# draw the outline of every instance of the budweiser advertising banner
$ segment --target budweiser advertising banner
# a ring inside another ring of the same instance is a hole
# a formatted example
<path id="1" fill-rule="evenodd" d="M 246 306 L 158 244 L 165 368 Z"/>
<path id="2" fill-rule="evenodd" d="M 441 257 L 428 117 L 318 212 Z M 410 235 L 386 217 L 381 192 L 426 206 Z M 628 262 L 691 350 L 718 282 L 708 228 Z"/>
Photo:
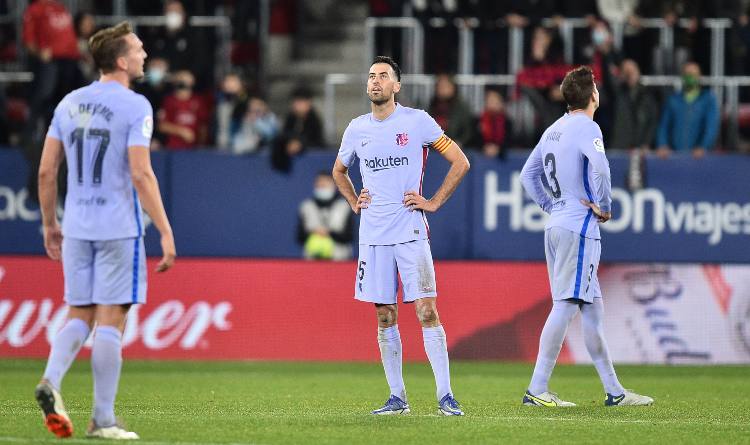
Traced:
<path id="1" fill-rule="evenodd" d="M 148 303 L 131 311 L 124 337 L 126 358 L 226 360 L 379 360 L 373 306 L 352 300 L 356 264 L 295 261 L 180 258 L 176 267 L 167 274 L 149 273 Z M 607 313 L 607 335 L 616 361 L 656 363 L 750 363 L 750 266 L 630 265 L 602 267 L 601 278 Z M 536 356 L 538 337 L 550 306 L 546 267 L 539 263 L 479 262 L 437 262 L 440 315 L 448 333 L 449 348 L 453 359 L 492 359 L 532 361 Z M 42 257 L 0 257 L 0 357 L 46 357 L 50 339 L 65 319 L 61 265 Z M 425 360 L 420 330 L 411 305 L 400 305 L 400 323 L 406 360 Z M 588 360 L 577 320 L 560 359 L 565 362 L 584 362 Z"/>

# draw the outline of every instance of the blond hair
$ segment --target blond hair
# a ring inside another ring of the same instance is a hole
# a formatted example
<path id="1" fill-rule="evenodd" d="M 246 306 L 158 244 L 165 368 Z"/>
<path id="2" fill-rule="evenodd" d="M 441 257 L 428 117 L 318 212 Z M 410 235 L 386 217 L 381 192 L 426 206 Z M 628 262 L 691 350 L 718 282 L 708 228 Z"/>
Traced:
<path id="1" fill-rule="evenodd" d="M 132 27 L 129 22 L 124 21 L 116 25 L 103 29 L 95 33 L 89 40 L 89 47 L 96 66 L 102 73 L 106 74 L 116 70 L 117 66 L 117 59 L 125 54 L 128 49 L 128 44 L 124 37 L 133 32 Z"/>

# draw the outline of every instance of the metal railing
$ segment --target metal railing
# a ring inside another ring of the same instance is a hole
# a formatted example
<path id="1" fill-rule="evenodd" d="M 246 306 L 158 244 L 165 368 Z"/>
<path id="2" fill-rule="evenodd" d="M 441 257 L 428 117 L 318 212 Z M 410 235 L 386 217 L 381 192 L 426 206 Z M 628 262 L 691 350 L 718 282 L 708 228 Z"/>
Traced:
<path id="1" fill-rule="evenodd" d="M 719 89 L 724 93 L 717 97 L 721 109 L 728 119 L 727 138 L 729 144 L 736 144 L 739 138 L 739 87 L 750 87 L 750 76 L 730 76 L 718 77 L 713 76 L 701 78 L 701 84 Z M 467 102 L 474 113 L 478 114 L 484 106 L 484 93 L 486 86 L 493 85 L 516 88 L 516 75 L 469 75 L 461 74 L 454 77 L 457 85 L 459 95 Z M 330 74 L 325 77 L 324 94 L 324 117 L 326 140 L 330 143 L 337 141 L 339 124 L 336 120 L 336 87 L 347 85 L 366 85 L 366 75 L 350 74 Z M 410 103 L 425 107 L 432 98 L 436 76 L 425 74 L 404 74 L 402 78 L 402 89 L 399 95 Z M 671 87 L 677 91 L 683 84 L 680 76 L 641 76 L 641 82 L 644 86 L 657 87 Z M 367 110 L 366 98 L 363 97 L 363 113 Z"/>
<path id="2" fill-rule="evenodd" d="M 376 38 L 375 33 L 377 28 L 402 28 L 402 47 L 406 52 L 403 57 L 404 60 L 400 61 L 405 71 L 415 73 L 423 73 L 424 31 L 419 21 L 412 17 L 370 17 L 365 20 L 365 66 L 369 67 L 376 54 Z"/>
<path id="3" fill-rule="evenodd" d="M 375 54 L 375 32 L 376 28 L 397 27 L 405 27 L 415 34 L 419 34 L 423 45 L 413 40 L 403 46 L 410 48 L 412 58 L 416 56 L 418 60 L 409 62 L 415 66 L 424 66 L 423 24 L 410 16 L 400 18 L 369 18 L 367 24 L 367 36 L 366 43 L 368 62 Z M 474 56 L 474 31 L 479 25 L 479 20 L 474 19 L 455 19 L 453 23 L 443 20 L 429 22 L 445 26 L 455 26 L 458 30 L 458 73 L 467 74 L 473 72 Z M 710 76 L 720 76 L 724 75 L 725 55 L 725 30 L 731 27 L 731 20 L 724 18 L 701 19 L 701 25 L 711 31 L 711 47 Z M 584 18 L 563 18 L 559 22 L 551 18 L 542 20 L 543 26 L 558 27 L 564 47 L 564 57 L 567 63 L 572 63 L 574 56 L 574 30 L 588 28 L 590 23 Z M 524 34 L 528 28 L 508 27 L 508 73 L 516 73 L 522 68 L 524 56 Z M 674 48 L 674 28 L 661 18 L 641 18 L 639 27 L 659 30 L 659 45 L 665 54 L 671 54 Z M 611 23 L 615 49 L 621 49 L 624 36 L 625 22 Z M 677 23 L 678 27 L 687 28 L 691 25 L 690 19 L 681 19 Z M 408 72 L 419 73 L 423 70 L 404 69 Z"/>

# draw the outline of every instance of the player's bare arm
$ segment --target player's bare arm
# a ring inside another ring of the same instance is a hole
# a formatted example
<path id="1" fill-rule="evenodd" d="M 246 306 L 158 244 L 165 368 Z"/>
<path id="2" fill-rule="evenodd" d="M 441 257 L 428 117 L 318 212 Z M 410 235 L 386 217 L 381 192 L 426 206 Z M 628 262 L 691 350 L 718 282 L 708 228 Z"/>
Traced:
<path id="1" fill-rule="evenodd" d="M 141 146 L 128 147 L 129 164 L 133 183 L 144 209 L 150 217 L 161 236 L 161 245 L 163 256 L 157 267 L 156 272 L 163 272 L 172 267 L 176 256 L 176 249 L 172 229 L 166 214 L 161 197 L 158 182 L 151 165 L 149 148 Z"/>
<path id="2" fill-rule="evenodd" d="M 454 192 L 470 168 L 470 164 L 467 158 L 459 146 L 453 141 L 450 146 L 440 154 L 451 164 L 451 166 L 442 184 L 435 194 L 428 200 L 415 191 L 409 191 L 405 193 L 404 201 L 404 205 L 412 210 L 423 210 L 429 212 L 435 212 L 445 203 Z"/>
<path id="3" fill-rule="evenodd" d="M 361 209 L 367 208 L 372 200 L 368 189 L 362 189 L 359 195 L 357 195 L 353 184 L 348 174 L 348 169 L 337 157 L 332 171 L 332 175 L 335 183 L 339 191 L 350 205 L 355 214 L 359 214 Z"/>
<path id="4" fill-rule="evenodd" d="M 38 173 L 39 191 L 39 199 L 42 216 L 44 241 L 44 246 L 49 257 L 54 260 L 59 260 L 61 256 L 62 232 L 56 216 L 57 198 L 58 189 L 57 184 L 58 171 L 64 157 L 64 149 L 61 141 L 47 136 L 45 140 Z"/>

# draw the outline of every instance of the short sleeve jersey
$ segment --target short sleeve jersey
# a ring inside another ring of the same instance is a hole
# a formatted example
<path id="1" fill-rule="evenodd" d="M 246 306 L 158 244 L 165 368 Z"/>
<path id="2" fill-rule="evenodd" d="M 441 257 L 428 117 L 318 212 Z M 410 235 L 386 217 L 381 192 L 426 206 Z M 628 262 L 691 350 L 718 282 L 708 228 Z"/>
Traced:
<path id="1" fill-rule="evenodd" d="M 97 241 L 137 237 L 143 235 L 143 217 L 137 195 L 132 183 L 129 165 L 128 147 L 141 146 L 148 151 L 153 130 L 153 115 L 151 106 L 146 98 L 113 81 L 103 82 L 96 81 L 67 95 L 56 108 L 47 136 L 63 142 L 68 167 L 67 190 L 62 228 L 64 236 L 78 239 Z"/>
<path id="2" fill-rule="evenodd" d="M 372 200 L 368 207 L 361 212 L 359 243 L 365 245 L 391 245 L 429 238 L 429 227 L 423 211 L 410 211 L 403 203 L 405 193 L 411 190 L 422 193 L 422 184 L 429 150 L 444 151 L 451 145 L 451 141 L 435 121 L 425 111 L 406 107 L 396 104 L 395 111 L 384 120 L 377 120 L 370 112 L 351 121 L 344 133 L 338 157 L 345 166 L 351 167 L 357 156 L 364 187 L 369 190 Z"/>

